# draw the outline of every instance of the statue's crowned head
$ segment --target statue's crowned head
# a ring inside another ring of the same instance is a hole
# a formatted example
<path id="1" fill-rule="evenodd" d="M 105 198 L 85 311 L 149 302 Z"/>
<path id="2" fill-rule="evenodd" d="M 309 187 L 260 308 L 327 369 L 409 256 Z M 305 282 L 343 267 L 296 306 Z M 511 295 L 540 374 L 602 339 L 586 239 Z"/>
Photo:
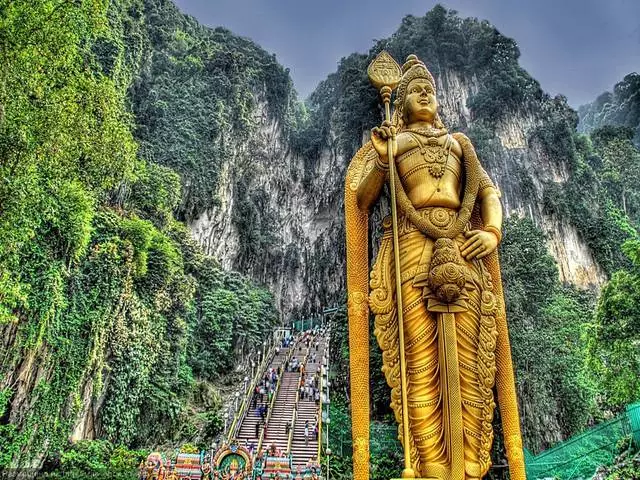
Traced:
<path id="1" fill-rule="evenodd" d="M 402 67 L 402 77 L 398 85 L 395 102 L 394 123 L 401 129 L 407 126 L 410 121 L 409 117 L 411 105 L 407 105 L 408 96 L 411 90 L 410 85 L 418 83 L 426 84 L 427 88 L 433 93 L 433 105 L 434 111 L 433 126 L 437 128 L 445 128 L 437 112 L 437 102 L 435 98 L 436 86 L 434 78 L 424 63 L 418 59 L 416 55 L 412 54 L 407 57 L 406 61 Z"/>

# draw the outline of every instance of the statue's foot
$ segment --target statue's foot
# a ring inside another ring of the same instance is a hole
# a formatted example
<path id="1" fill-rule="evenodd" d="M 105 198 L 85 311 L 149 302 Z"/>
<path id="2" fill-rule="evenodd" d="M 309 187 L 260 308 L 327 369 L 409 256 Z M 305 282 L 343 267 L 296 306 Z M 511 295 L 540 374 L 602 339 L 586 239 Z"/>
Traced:
<path id="1" fill-rule="evenodd" d="M 465 464 L 465 480 L 482 480 L 482 470 L 479 463 L 471 461 L 467 461 Z"/>

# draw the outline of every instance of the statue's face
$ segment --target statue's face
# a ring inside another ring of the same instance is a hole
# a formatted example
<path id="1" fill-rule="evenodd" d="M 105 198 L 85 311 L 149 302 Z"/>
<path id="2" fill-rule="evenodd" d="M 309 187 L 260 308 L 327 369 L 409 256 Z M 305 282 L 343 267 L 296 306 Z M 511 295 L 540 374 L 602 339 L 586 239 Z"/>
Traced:
<path id="1" fill-rule="evenodd" d="M 418 78 L 411 81 L 407 87 L 404 108 L 404 115 L 409 124 L 416 122 L 433 122 L 437 112 L 437 102 L 434 89 L 427 80 Z"/>

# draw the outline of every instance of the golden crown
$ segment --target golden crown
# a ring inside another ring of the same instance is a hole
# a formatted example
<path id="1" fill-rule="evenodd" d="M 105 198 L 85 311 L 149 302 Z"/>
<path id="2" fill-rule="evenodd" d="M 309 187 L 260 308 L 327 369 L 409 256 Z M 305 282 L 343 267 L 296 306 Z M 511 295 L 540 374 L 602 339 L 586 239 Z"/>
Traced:
<path id="1" fill-rule="evenodd" d="M 396 108 L 402 109 L 407 87 L 410 82 L 415 79 L 423 79 L 428 80 L 435 92 L 436 88 L 435 81 L 432 75 L 426 66 L 415 54 L 410 54 L 402 67 L 402 77 L 398 86 L 396 97 Z"/>

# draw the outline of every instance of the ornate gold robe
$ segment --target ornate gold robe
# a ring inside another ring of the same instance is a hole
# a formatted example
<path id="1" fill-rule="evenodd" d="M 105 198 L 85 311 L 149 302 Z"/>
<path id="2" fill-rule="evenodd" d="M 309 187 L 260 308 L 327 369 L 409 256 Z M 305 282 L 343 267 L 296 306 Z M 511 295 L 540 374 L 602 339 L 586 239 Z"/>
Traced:
<path id="1" fill-rule="evenodd" d="M 405 216 L 399 216 L 399 230 L 409 417 L 411 462 L 416 474 L 444 479 L 484 476 L 490 467 L 490 452 L 493 438 L 492 423 L 494 407 L 493 386 L 497 384 L 512 479 L 524 479 L 524 466 L 510 350 L 497 254 L 493 253 L 484 259 L 464 263 L 466 280 L 462 297 L 451 305 L 438 300 L 429 287 L 428 274 L 432 262 L 434 239 L 424 234 Z M 370 296 L 368 286 L 368 217 L 356 205 L 356 192 L 360 182 L 372 168 L 377 154 L 369 142 L 356 154 L 348 169 L 345 194 L 347 241 L 347 279 L 350 335 L 352 399 L 368 397 L 368 306 L 375 315 L 375 334 L 383 353 L 383 370 L 391 389 L 391 404 L 398 422 L 402 423 L 398 334 L 391 222 L 388 218 L 383 222 L 384 232 L 377 258 L 370 275 Z M 352 406 L 354 449 L 354 475 L 359 480 L 368 478 L 368 403 L 353 401 Z M 445 229 L 456 222 L 457 212 L 447 209 L 430 207 L 416 213 Z M 456 135 L 468 160 L 477 161 L 473 148 L 465 136 Z M 483 228 L 476 203 L 468 229 Z M 475 182 L 481 189 L 493 185 L 479 166 L 481 178 Z M 453 243 L 464 244 L 464 235 L 442 240 L 454 251 Z M 451 453 L 465 451 L 464 458 Z"/>

